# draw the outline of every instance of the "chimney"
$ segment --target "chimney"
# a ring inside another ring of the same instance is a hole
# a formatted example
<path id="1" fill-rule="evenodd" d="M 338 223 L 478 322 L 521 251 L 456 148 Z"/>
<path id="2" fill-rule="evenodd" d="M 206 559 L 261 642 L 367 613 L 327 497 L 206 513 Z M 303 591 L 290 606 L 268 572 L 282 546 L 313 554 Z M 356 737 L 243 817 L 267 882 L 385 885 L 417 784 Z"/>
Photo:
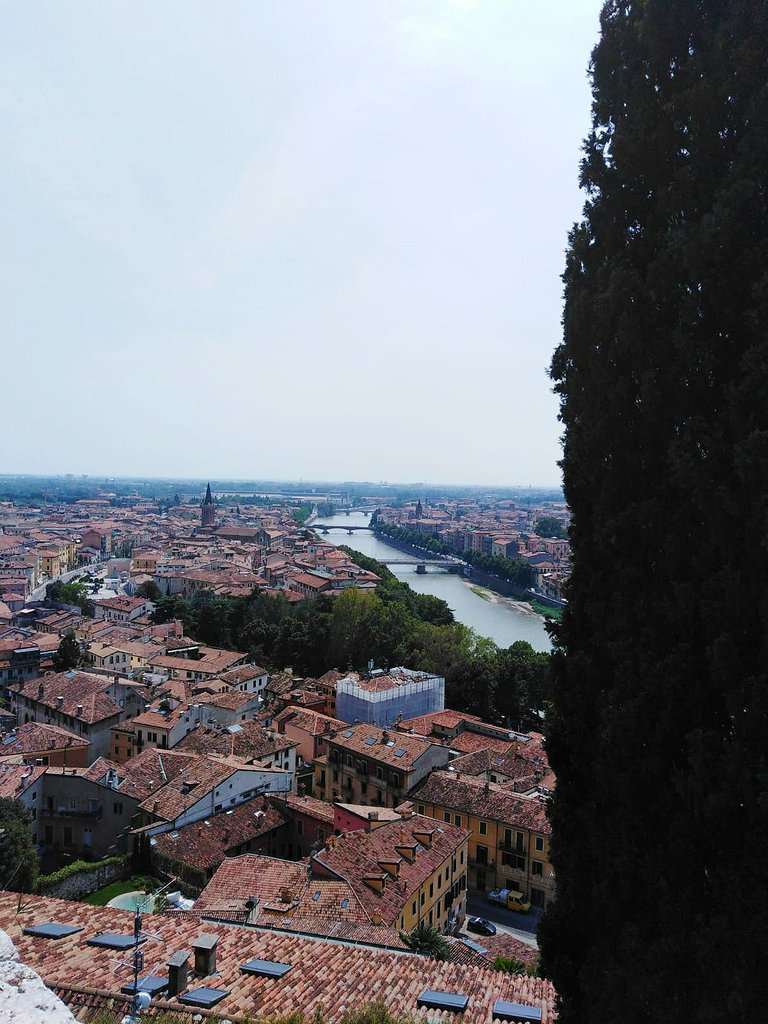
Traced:
<path id="1" fill-rule="evenodd" d="M 389 741 L 389 734 L 388 732 L 385 728 L 382 733 L 381 739 L 381 743 L 386 745 Z"/>
<path id="2" fill-rule="evenodd" d="M 63 706 L 64 701 L 64 697 L 62 696 L 58 696 L 57 695 L 56 700 L 57 709 L 61 710 Z"/>
<path id="3" fill-rule="evenodd" d="M 38 701 L 43 699 L 45 690 L 44 683 L 40 681 L 38 688 Z"/>
<path id="4" fill-rule="evenodd" d="M 167 996 L 171 998 L 185 990 L 188 985 L 188 967 L 189 953 L 183 950 L 178 950 L 170 959 L 167 963 L 168 973 L 168 979 Z"/>
<path id="5" fill-rule="evenodd" d="M 207 933 L 203 933 L 197 937 L 192 944 L 195 958 L 195 973 L 201 976 L 207 976 L 216 973 L 216 949 L 218 941 L 218 936 Z"/>
<path id="6" fill-rule="evenodd" d="M 81 717 L 83 713 L 84 709 L 84 705 L 80 704 L 79 703 L 76 707 L 76 717 Z"/>
<path id="7" fill-rule="evenodd" d="M 286 886 L 281 888 L 280 896 L 281 902 L 286 903 L 292 902 L 290 890 Z"/>

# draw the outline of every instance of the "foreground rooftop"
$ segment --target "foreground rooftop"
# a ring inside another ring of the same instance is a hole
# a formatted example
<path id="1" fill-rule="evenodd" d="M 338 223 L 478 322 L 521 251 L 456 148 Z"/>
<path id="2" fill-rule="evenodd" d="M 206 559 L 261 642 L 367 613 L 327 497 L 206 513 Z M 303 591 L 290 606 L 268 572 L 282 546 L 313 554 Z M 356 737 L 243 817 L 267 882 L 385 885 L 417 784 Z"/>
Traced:
<path id="1" fill-rule="evenodd" d="M 390 1012 L 420 1021 L 435 1020 L 465 1024 L 492 1024 L 497 999 L 541 1008 L 543 1024 L 554 1021 L 554 992 L 550 983 L 538 978 L 513 976 L 487 969 L 450 962 L 437 962 L 409 953 L 357 947 L 336 941 L 211 922 L 177 915 L 146 915 L 143 927 L 153 935 L 144 943 L 145 973 L 168 979 L 168 961 L 176 954 L 191 954 L 187 989 L 168 999 L 161 993 L 153 999 L 153 1007 L 179 1014 L 209 1014 L 235 1022 L 283 1015 L 299 1008 L 309 1018 L 320 1012 L 327 1021 L 339 1021 L 345 1012 L 381 1000 Z M 125 953 L 86 944 L 101 933 L 132 934 L 133 918 L 131 912 L 36 896 L 0 893 L 0 925 L 16 944 L 22 961 L 32 967 L 81 1020 L 98 1007 L 126 1013 L 129 998 L 120 989 L 130 981 L 130 971 L 117 962 L 127 960 Z M 203 932 L 217 941 L 216 975 L 195 975 L 192 946 Z M 425 988 L 466 996 L 467 1004 L 463 1014 L 438 1011 L 417 1003 Z M 200 986 L 226 992 L 213 1010 L 186 1005 L 178 1000 Z M 254 959 L 291 966 L 282 977 L 264 977 L 242 972 L 240 966 Z M 68 925 L 80 930 L 56 939 L 23 933 L 25 929 L 45 923 Z"/>

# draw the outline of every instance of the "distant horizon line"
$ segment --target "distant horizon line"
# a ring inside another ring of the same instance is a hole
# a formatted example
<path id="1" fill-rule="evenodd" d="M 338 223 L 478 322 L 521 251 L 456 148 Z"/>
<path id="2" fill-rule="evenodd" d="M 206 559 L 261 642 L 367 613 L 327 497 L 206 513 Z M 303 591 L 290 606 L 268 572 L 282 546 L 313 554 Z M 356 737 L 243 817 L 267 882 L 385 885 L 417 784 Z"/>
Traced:
<path id="1" fill-rule="evenodd" d="M 457 487 L 472 488 L 562 490 L 562 483 L 508 483 L 441 481 L 401 481 L 353 479 L 337 480 L 314 478 L 263 478 L 200 476 L 189 476 L 88 473 L 0 472 L 0 479 L 29 479 L 42 478 L 67 480 L 144 481 L 185 482 L 193 483 L 222 482 L 245 484 L 277 484 L 338 486 L 347 485 L 383 487 Z"/>

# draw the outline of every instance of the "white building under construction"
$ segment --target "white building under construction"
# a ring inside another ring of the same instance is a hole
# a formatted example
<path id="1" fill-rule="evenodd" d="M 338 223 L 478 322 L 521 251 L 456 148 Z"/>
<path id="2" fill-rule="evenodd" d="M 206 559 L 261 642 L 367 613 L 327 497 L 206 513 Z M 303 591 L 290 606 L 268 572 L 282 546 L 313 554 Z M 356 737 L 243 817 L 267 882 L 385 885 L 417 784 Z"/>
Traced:
<path id="1" fill-rule="evenodd" d="M 445 679 L 441 676 L 402 667 L 387 670 L 373 669 L 364 674 L 354 673 L 338 680 L 336 688 L 336 718 L 352 723 L 357 721 L 375 725 L 382 728 L 395 724 L 399 719 L 408 719 L 443 710 L 445 705 Z"/>

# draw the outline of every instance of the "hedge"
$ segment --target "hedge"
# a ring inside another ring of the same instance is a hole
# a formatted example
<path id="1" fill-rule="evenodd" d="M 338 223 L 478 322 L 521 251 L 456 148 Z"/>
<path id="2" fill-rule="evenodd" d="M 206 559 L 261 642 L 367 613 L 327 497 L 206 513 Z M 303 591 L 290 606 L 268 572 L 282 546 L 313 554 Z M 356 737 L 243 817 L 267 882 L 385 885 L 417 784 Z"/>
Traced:
<path id="1" fill-rule="evenodd" d="M 129 860 L 131 855 L 106 857 L 99 861 L 89 861 L 77 860 L 65 866 L 50 874 L 38 876 L 36 887 L 38 892 L 42 892 L 59 884 L 66 879 L 82 872 L 94 870 L 112 865 L 126 864 Z"/>

